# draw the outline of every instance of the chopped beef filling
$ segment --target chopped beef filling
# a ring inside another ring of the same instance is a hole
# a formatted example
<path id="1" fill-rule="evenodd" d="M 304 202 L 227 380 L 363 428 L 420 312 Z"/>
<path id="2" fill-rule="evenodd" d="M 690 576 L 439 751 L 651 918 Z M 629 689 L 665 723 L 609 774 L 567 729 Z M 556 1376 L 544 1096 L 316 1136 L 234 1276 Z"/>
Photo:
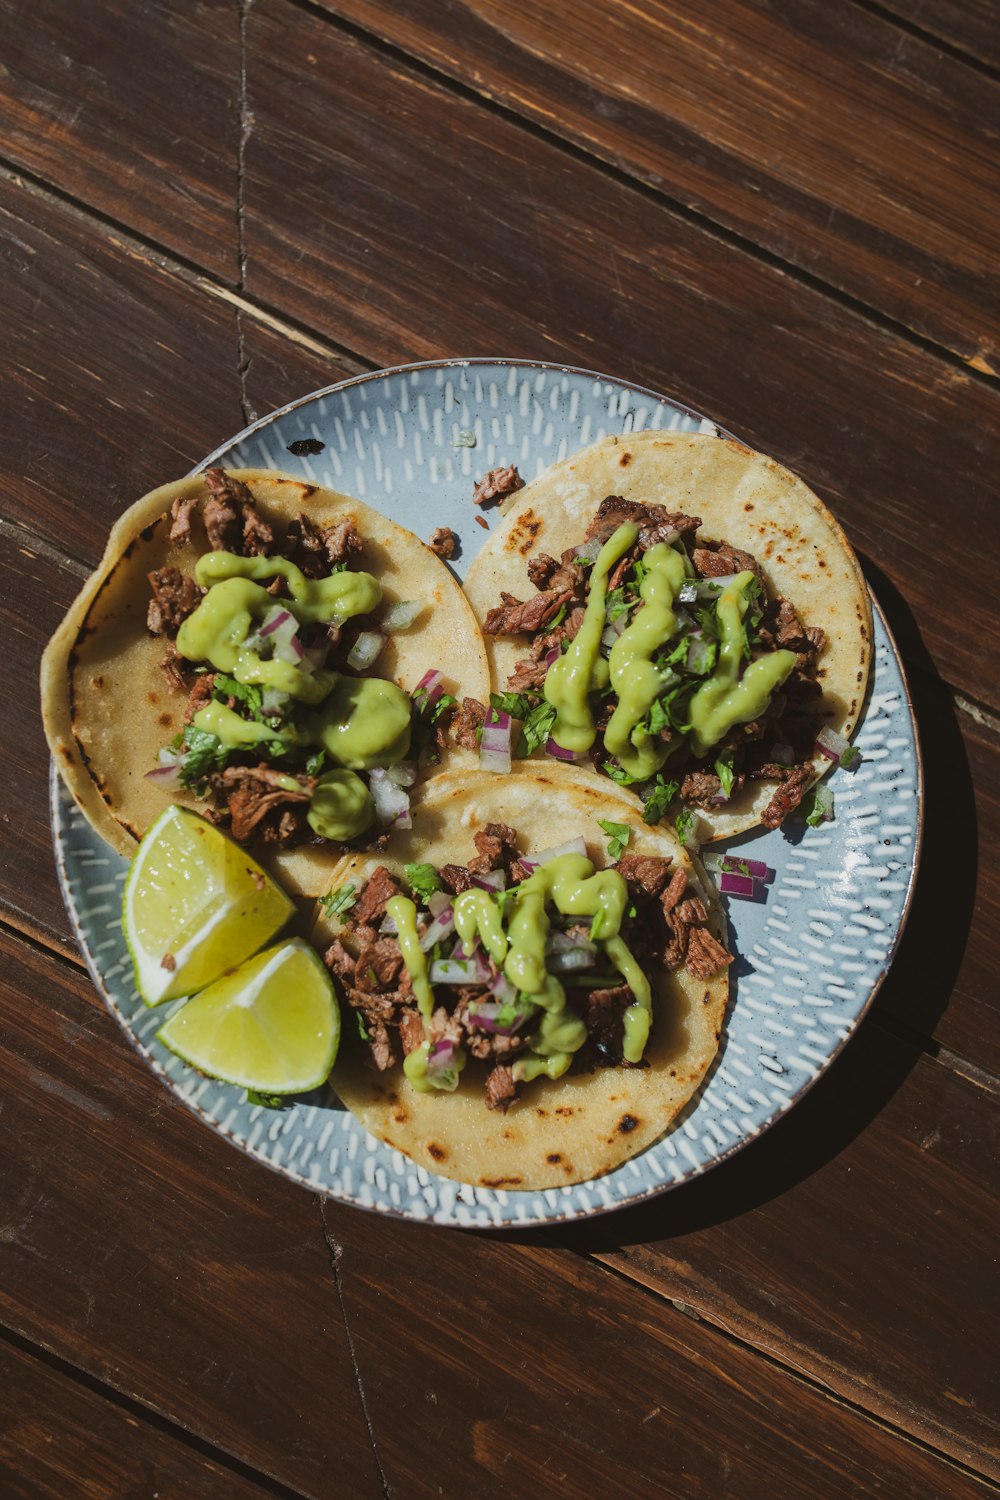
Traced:
<path id="1" fill-rule="evenodd" d="M 198 511 L 200 502 L 196 494 L 188 497 L 180 496 L 171 505 L 171 525 L 169 533 L 169 540 L 178 545 L 190 544 L 192 522 Z"/>
<path id="2" fill-rule="evenodd" d="M 348 562 L 363 549 L 364 542 L 353 522 L 348 518 L 324 530 L 318 527 L 305 512 L 300 512 L 289 524 L 283 547 L 283 555 L 310 578 L 316 579 L 328 576 L 332 569 Z"/>
<path id="3" fill-rule="evenodd" d="M 231 766 L 211 777 L 213 787 L 228 812 L 232 836 L 240 843 L 252 841 L 287 845 L 301 835 L 307 806 L 315 783 L 315 777 L 296 776 L 301 789 L 295 793 L 279 783 L 287 780 L 287 773 L 280 773 L 265 765 L 255 767 Z"/>
<path id="4" fill-rule="evenodd" d="M 507 635 L 523 633 L 533 634 L 549 623 L 564 605 L 568 604 L 572 596 L 567 590 L 544 590 L 525 602 L 506 592 L 501 592 L 502 605 L 491 609 L 486 616 L 483 628 L 486 634 Z"/>
<path id="5" fill-rule="evenodd" d="M 243 556 L 264 555 L 274 550 L 274 529 L 258 514 L 251 491 L 245 483 L 234 478 L 221 468 L 213 467 L 205 471 L 205 480 L 209 493 L 203 504 L 202 515 L 211 550 L 223 550 Z"/>
<path id="6" fill-rule="evenodd" d="M 489 471 L 477 481 L 473 493 L 473 503 L 480 506 L 498 501 L 523 488 L 523 481 L 516 467 L 511 465 L 497 467 Z"/>
<path id="7" fill-rule="evenodd" d="M 473 698 L 465 697 L 452 720 L 451 733 L 456 743 L 464 749 L 479 750 L 479 734 L 486 718 L 487 710 L 485 706 Z"/>
<path id="8" fill-rule="evenodd" d="M 188 693 L 192 685 L 193 672 L 191 664 L 181 656 L 172 642 L 168 641 L 166 650 L 158 665 L 171 689 L 181 693 Z"/>
<path id="9" fill-rule="evenodd" d="M 148 578 L 153 595 L 147 610 L 147 627 L 151 634 L 175 638 L 182 623 L 196 609 L 202 598 L 204 592 L 194 580 L 172 565 L 149 572 Z"/>
<path id="10" fill-rule="evenodd" d="M 695 540 L 701 519 L 610 494 L 602 501 L 585 532 L 585 542 L 604 542 L 627 520 L 639 526 L 639 537 L 610 572 L 608 594 L 622 589 L 626 608 L 635 608 L 639 596 L 634 570 L 643 553 L 660 541 L 681 542 L 691 556 L 697 577 L 712 579 L 747 571 L 756 575 L 764 591 L 758 606 L 750 654 L 784 648 L 796 654 L 796 668 L 772 697 L 766 713 L 754 722 L 737 725 L 700 761 L 686 742 L 675 748 L 663 773 L 665 779 L 677 779 L 679 800 L 689 807 L 717 807 L 738 796 L 749 781 L 771 780 L 780 783 L 763 819 L 772 828 L 797 807 L 812 778 L 809 768 L 821 719 L 822 686 L 816 677 L 817 661 L 826 641 L 822 628 L 803 625 L 789 599 L 767 595 L 764 573 L 754 556 L 724 542 Z M 557 559 L 544 551 L 528 559 L 527 576 L 538 592 L 525 601 L 503 591 L 500 604 L 488 611 L 483 628 L 488 635 L 531 637 L 526 656 L 517 662 L 506 683 L 508 692 L 527 696 L 530 706 L 541 704 L 546 676 L 555 656 L 580 631 L 590 581 L 574 547 Z M 591 701 L 596 729 L 603 734 L 614 708 L 614 694 L 606 693 Z M 608 755 L 600 737 L 590 751 L 595 768 L 603 772 Z M 663 721 L 650 732 L 667 743 L 675 739 L 679 730 Z M 733 775 L 725 787 L 715 767 L 719 757 L 725 757 Z"/>
<path id="11" fill-rule="evenodd" d="M 451 529 L 447 527 L 442 527 L 434 530 L 428 544 L 432 552 L 442 559 L 449 560 L 455 557 L 460 544 L 457 534 Z"/>
<path id="12" fill-rule="evenodd" d="M 388 901 L 401 889 L 385 866 L 377 866 L 344 916 L 342 932 L 325 951 L 324 961 L 351 1005 L 361 1016 L 373 1067 L 383 1072 L 425 1042 L 448 1041 L 490 1068 L 484 1083 L 487 1107 L 506 1110 L 519 1094 L 510 1063 L 528 1049 L 534 1023 L 529 1013 L 522 1024 L 497 1031 L 487 1012 L 481 1019 L 476 1007 L 496 999 L 484 980 L 468 985 L 436 985 L 434 1013 L 424 1021 L 396 938 L 379 932 Z M 626 942 L 647 969 L 684 967 L 696 978 L 709 979 L 731 962 L 731 957 L 710 931 L 708 911 L 699 896 L 689 888 L 686 870 L 665 858 L 624 854 L 616 867 L 628 886 L 630 913 L 621 929 Z M 575 983 L 572 972 L 562 974 L 570 1005 L 586 1024 L 587 1040 L 573 1059 L 572 1072 L 608 1066 L 639 1066 L 623 1059 L 624 1015 L 635 996 L 616 971 L 609 969 L 606 983 Z M 437 872 L 443 888 L 455 895 L 473 887 L 476 876 L 503 870 L 508 889 L 532 873 L 521 860 L 513 827 L 492 822 L 474 834 L 476 853 L 466 865 L 444 865 Z M 574 922 L 564 928 L 568 938 L 581 943 L 589 937 L 589 923 Z M 431 920 L 425 910 L 418 912 L 418 926 Z M 603 979 L 603 958 L 596 977 Z"/>

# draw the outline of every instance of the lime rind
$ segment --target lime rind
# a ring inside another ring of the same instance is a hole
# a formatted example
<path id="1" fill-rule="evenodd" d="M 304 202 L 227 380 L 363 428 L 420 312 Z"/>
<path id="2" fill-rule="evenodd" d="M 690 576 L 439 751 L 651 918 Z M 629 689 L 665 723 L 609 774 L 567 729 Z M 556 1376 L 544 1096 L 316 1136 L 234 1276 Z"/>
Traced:
<path id="1" fill-rule="evenodd" d="M 155 822 L 142 840 L 127 877 L 123 897 L 123 932 L 133 963 L 137 988 L 146 1005 L 154 1006 L 198 991 L 254 954 L 284 926 L 294 912 L 294 903 L 259 865 L 232 840 L 190 810 L 171 805 Z"/>
<path id="2" fill-rule="evenodd" d="M 336 1057 L 340 1033 L 339 1011 L 330 976 L 312 947 L 295 937 L 260 953 L 198 994 L 173 1013 L 157 1033 L 158 1039 L 181 1059 L 207 1076 L 247 1089 L 277 1095 L 304 1093 L 325 1083 Z"/>

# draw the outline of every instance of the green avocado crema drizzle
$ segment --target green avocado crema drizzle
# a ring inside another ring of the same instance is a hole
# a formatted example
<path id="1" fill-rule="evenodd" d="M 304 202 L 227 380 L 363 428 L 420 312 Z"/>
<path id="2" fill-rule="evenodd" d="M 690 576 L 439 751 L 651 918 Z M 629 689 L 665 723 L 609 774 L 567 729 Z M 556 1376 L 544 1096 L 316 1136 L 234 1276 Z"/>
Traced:
<path id="1" fill-rule="evenodd" d="M 585 1024 L 566 1003 L 566 991 L 558 979 L 547 971 L 545 962 L 550 923 L 545 907 L 549 901 L 565 916 L 601 918 L 597 941 L 636 997 L 624 1014 L 623 1057 L 636 1064 L 641 1060 L 650 1029 L 652 996 L 648 980 L 619 932 L 629 896 L 624 878 L 615 870 L 595 871 L 592 862 L 581 854 L 565 854 L 548 861 L 514 889 L 506 932 L 499 905 L 488 892 L 476 888 L 459 894 L 453 902 L 456 930 L 466 950 L 478 939 L 497 965 L 526 1001 L 542 1011 L 535 1030 L 528 1039 L 529 1054 L 512 1064 L 516 1082 L 529 1082 L 543 1074 L 553 1080 L 564 1074 L 587 1037 Z M 422 1016 L 427 1021 L 433 1013 L 434 1002 L 424 953 L 420 948 L 413 901 L 401 896 L 390 899 L 386 908 L 397 924 L 400 948 Z M 441 1084 L 427 1075 L 428 1041 L 404 1059 L 404 1072 L 415 1088 L 423 1092 L 435 1087 L 454 1088 L 466 1055 L 457 1049 L 454 1075 Z"/>
<path id="2" fill-rule="evenodd" d="M 370 573 L 346 570 L 315 581 L 307 578 L 293 563 L 283 557 L 242 557 L 222 551 L 202 555 L 195 567 L 197 581 L 209 591 L 179 629 L 176 649 L 189 661 L 207 661 L 239 682 L 277 690 L 302 703 L 308 709 L 300 722 L 275 729 L 245 719 L 222 703 L 210 703 L 194 714 L 194 726 L 214 735 L 227 747 L 246 750 L 260 743 L 280 744 L 285 750 L 322 745 L 339 769 L 319 778 L 306 816 L 315 833 L 339 841 L 357 836 L 374 821 L 374 805 L 366 784 L 353 772 L 395 764 L 405 758 L 410 746 L 411 707 L 407 695 L 393 683 L 377 678 L 355 678 L 323 670 L 308 672 L 278 658 L 265 659 L 248 643 L 275 600 L 258 581 L 282 576 L 292 597 L 279 602 L 302 624 L 339 622 L 374 609 L 382 599 L 381 585 Z"/>
<path id="3" fill-rule="evenodd" d="M 560 747 L 580 753 L 591 749 L 597 733 L 587 694 L 605 684 L 605 671 L 618 701 L 604 735 L 605 747 L 632 779 L 647 780 L 659 771 L 678 740 L 668 743 L 651 736 L 644 722 L 666 684 L 653 658 L 678 632 L 674 601 L 692 571 L 684 553 L 665 543 L 657 543 L 644 554 L 639 608 L 611 649 L 606 667 L 600 653 L 605 626 L 607 585 L 611 570 L 637 539 L 638 527 L 625 521 L 604 544 L 594 561 L 583 625 L 565 652 L 548 670 L 543 689 L 544 699 L 557 710 L 551 736 Z M 742 622 L 749 606 L 747 590 L 755 575 L 744 571 L 725 588 L 716 602 L 720 644 L 714 671 L 695 689 L 688 706 L 692 750 L 703 757 L 737 724 L 751 721 L 766 712 L 772 693 L 787 679 L 795 664 L 795 654 L 785 649 L 767 653 L 748 665 L 741 675 L 745 636 Z"/>

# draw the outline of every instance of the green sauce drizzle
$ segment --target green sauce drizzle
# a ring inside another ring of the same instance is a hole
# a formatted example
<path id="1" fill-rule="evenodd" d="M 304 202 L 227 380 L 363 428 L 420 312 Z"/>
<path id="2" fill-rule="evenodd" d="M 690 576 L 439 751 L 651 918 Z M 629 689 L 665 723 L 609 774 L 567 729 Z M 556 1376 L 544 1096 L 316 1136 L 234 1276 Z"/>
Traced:
<path id="1" fill-rule="evenodd" d="M 738 723 L 750 722 L 765 712 L 773 692 L 789 677 L 796 663 L 795 653 L 780 649 L 762 656 L 748 666 L 740 679 L 744 642 L 743 618 L 750 603 L 746 591 L 755 576 L 747 570 L 739 575 L 719 596 L 717 611 L 721 637 L 717 664 L 710 677 L 696 690 L 689 703 L 689 716 L 692 727 L 692 747 L 696 755 L 703 756 Z"/>
<path id="2" fill-rule="evenodd" d="M 663 765 L 671 749 L 667 743 L 651 736 L 641 723 L 663 690 L 663 677 L 650 658 L 678 629 L 673 603 L 688 574 L 684 556 L 664 542 L 648 550 L 643 559 L 645 571 L 639 590 L 643 605 L 612 647 L 609 660 L 610 681 L 619 700 L 605 732 L 604 745 L 630 775 L 638 779 L 650 779 Z"/>
<path id="3" fill-rule="evenodd" d="M 583 622 L 579 631 L 561 658 L 553 663 L 546 676 L 543 690 L 545 700 L 558 710 L 551 732 L 552 737 L 560 747 L 579 753 L 587 751 L 594 742 L 596 731 L 588 700 L 600 655 L 601 637 L 605 627 L 605 605 L 608 577 L 615 564 L 634 543 L 639 529 L 631 522 L 624 522 L 600 549 L 590 574 L 590 589 Z"/>

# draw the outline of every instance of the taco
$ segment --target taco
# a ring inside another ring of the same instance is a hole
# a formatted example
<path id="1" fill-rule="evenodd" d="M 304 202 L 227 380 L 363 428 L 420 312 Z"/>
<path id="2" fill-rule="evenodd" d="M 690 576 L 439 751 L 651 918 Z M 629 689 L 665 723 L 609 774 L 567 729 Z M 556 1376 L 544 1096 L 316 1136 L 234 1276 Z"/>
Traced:
<path id="1" fill-rule="evenodd" d="M 439 669 L 462 639 L 462 687 L 488 691 L 488 668 L 472 611 L 446 566 L 414 535 L 356 500 L 273 472 L 211 470 L 147 494 L 115 524 L 101 565 L 87 583 L 45 652 L 42 669 L 43 715 L 56 765 L 85 815 L 109 843 L 126 855 L 168 802 L 192 805 L 257 852 L 272 852 L 290 888 L 312 894 L 323 888 L 331 856 L 381 837 L 384 827 L 409 822 L 409 787 L 439 760 L 452 699 Z"/>
<path id="2" fill-rule="evenodd" d="M 861 569 L 841 529 L 817 496 L 787 469 L 733 441 L 701 435 L 649 432 L 606 439 L 551 468 L 507 500 L 502 521 L 471 565 L 464 587 L 486 635 L 495 691 L 484 736 L 485 705 L 465 705 L 461 738 L 504 756 L 503 736 L 515 719 L 523 725 L 513 742 L 515 756 L 547 754 L 607 776 L 642 799 L 646 821 L 679 820 L 701 839 L 728 836 L 760 824 L 777 828 L 843 752 L 863 706 L 871 656 L 871 609 Z"/>
<path id="3" fill-rule="evenodd" d="M 476 771 L 439 776 L 416 805 L 412 833 L 394 838 L 385 856 L 353 854 L 336 867 L 313 935 L 358 1026 L 347 1021 L 331 1084 L 368 1130 L 432 1172 L 493 1189 L 540 1189 L 591 1179 L 629 1159 L 662 1135 L 697 1090 L 718 1049 L 728 992 L 725 922 L 698 863 L 668 831 L 646 827 L 629 803 L 556 767 L 502 778 Z"/>

